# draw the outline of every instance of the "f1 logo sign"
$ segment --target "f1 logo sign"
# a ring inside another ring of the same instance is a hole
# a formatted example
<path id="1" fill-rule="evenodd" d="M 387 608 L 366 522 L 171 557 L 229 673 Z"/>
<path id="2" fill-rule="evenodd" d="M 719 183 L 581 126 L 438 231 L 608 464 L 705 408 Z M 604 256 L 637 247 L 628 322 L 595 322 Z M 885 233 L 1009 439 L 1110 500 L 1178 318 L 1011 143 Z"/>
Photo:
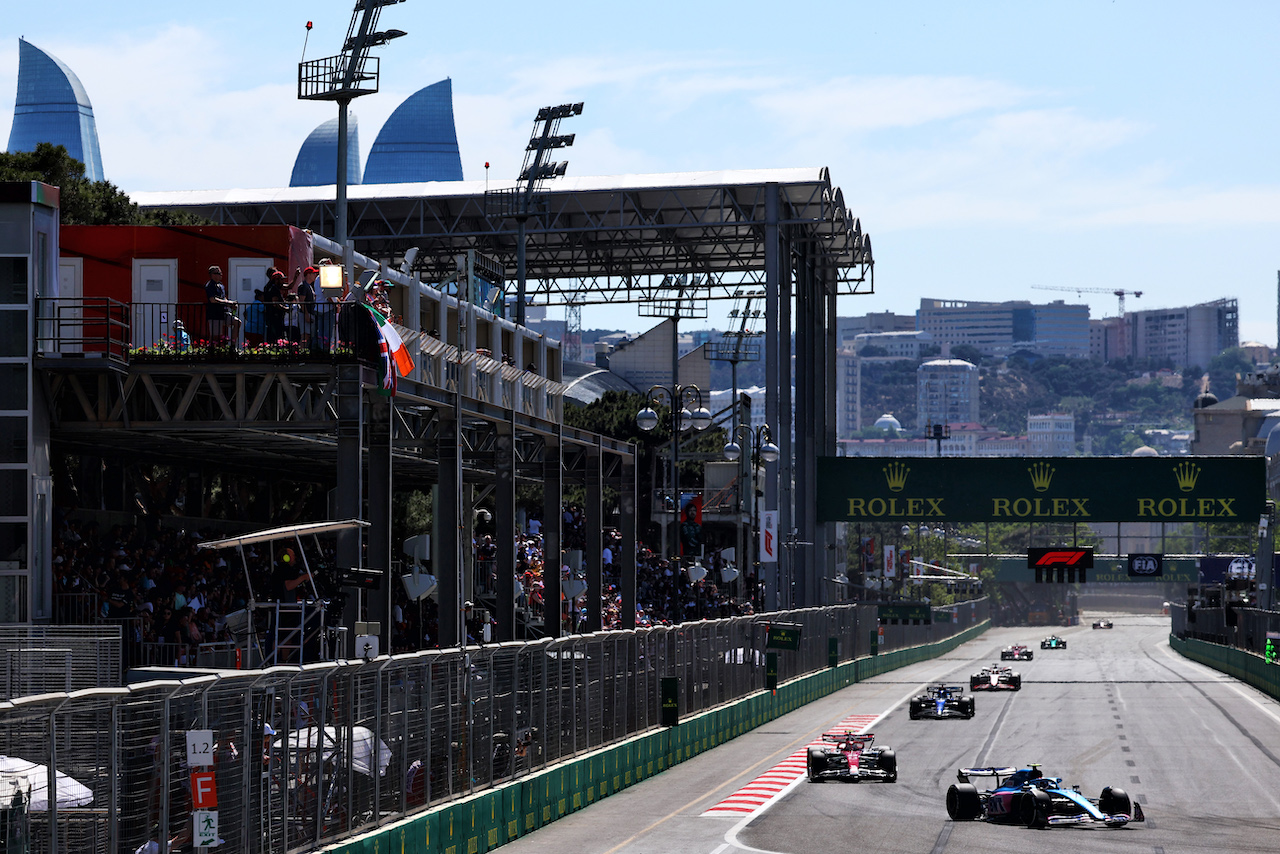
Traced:
<path id="1" fill-rule="evenodd" d="M 1093 569 L 1093 548 L 1030 548 L 1028 552 L 1028 568 L 1056 569 L 1060 568 Z"/>

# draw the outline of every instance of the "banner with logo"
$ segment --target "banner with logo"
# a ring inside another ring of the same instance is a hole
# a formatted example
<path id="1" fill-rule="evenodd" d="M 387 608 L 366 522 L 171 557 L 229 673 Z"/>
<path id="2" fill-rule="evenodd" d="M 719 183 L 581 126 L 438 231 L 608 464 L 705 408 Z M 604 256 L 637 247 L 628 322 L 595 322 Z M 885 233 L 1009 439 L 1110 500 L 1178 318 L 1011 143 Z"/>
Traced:
<path id="1" fill-rule="evenodd" d="M 897 562 L 895 545 L 885 545 L 883 553 L 884 557 L 883 566 L 883 576 L 886 578 L 892 578 L 896 577 L 896 572 Z"/>
<path id="2" fill-rule="evenodd" d="M 1260 455 L 1227 457 L 1017 458 L 902 458 L 844 457 L 818 459 L 817 496 L 819 522 L 918 521 L 922 522 L 1047 521 L 1059 522 L 1128 521 L 1256 522 L 1266 508 L 1266 459 Z"/>
<path id="3" fill-rule="evenodd" d="M 1142 579 L 1161 578 L 1163 573 L 1162 554 L 1129 554 L 1128 559 L 1128 573 L 1131 578 Z"/>
<path id="4" fill-rule="evenodd" d="M 774 510 L 761 511 L 758 552 L 760 563 L 776 563 L 778 559 L 777 551 L 778 547 L 777 527 L 778 521 L 778 511 Z"/>

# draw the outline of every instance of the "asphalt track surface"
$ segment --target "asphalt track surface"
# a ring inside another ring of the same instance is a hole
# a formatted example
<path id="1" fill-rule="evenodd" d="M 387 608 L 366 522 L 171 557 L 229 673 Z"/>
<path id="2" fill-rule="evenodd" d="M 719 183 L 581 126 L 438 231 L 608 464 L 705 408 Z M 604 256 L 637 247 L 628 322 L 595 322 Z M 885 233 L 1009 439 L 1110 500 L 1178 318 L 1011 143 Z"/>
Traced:
<path id="1" fill-rule="evenodd" d="M 1039 650 L 1045 629 L 997 628 L 942 658 L 912 666 L 851 686 L 500 848 L 506 854 L 730 854 L 735 851 L 961 854 L 968 852 L 1024 852 L 1045 848 L 1068 852 L 1280 852 L 1280 704 L 1244 684 L 1188 660 L 1168 649 L 1168 617 L 1116 615 L 1114 630 L 1092 630 L 1089 625 L 1057 630 L 1069 643 L 1064 651 Z M 943 799 L 958 767 L 1034 763 L 1094 798 L 1105 785 L 1121 786 L 1143 806 L 1148 821 L 1118 829 L 1082 826 L 1039 829 L 948 820 Z M 752 818 L 708 817 L 702 813 L 746 785 L 847 716 L 888 713 L 872 727 L 878 741 L 897 750 L 900 780 L 894 784 L 799 781 Z M 999 648 L 1012 642 L 1034 647 L 1034 661 L 1011 663 L 1024 676 L 1021 692 L 976 696 L 976 717 L 970 720 L 910 721 L 904 702 L 927 682 L 963 683 L 979 665 L 998 659 Z"/>

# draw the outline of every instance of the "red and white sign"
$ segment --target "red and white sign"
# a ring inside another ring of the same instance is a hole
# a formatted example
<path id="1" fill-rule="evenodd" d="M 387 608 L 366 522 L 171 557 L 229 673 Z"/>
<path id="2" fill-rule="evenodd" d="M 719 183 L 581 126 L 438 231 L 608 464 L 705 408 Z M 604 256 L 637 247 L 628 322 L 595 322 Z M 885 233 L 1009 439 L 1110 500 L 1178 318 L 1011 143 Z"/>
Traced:
<path id="1" fill-rule="evenodd" d="M 778 511 L 774 510 L 767 510 L 761 512 L 759 550 L 759 559 L 761 563 L 776 563 L 778 559 L 778 539 L 777 535 Z"/>
<path id="2" fill-rule="evenodd" d="M 896 578 L 897 552 L 896 545 L 884 545 L 884 552 L 883 573 L 885 578 Z"/>
<path id="3" fill-rule="evenodd" d="M 215 810 L 217 806 L 217 800 L 215 772 L 211 771 L 197 771 L 190 774 L 192 803 L 194 809 L 203 810 Z"/>

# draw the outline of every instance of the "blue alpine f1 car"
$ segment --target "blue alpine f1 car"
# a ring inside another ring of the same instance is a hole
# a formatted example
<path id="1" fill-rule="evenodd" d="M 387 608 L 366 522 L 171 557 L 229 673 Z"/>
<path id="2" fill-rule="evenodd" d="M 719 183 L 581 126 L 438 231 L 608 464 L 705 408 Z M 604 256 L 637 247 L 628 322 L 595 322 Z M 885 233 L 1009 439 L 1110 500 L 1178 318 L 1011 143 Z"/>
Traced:
<path id="1" fill-rule="evenodd" d="M 954 821 L 977 820 L 1039 828 L 1062 825 L 1098 823 L 1111 827 L 1120 827 L 1132 822 L 1144 822 L 1145 818 L 1140 804 L 1133 802 L 1125 791 L 1117 787 L 1105 787 L 1097 800 L 1082 795 L 1078 786 L 1064 787 L 1061 778 L 1044 776 L 1036 764 L 1026 768 L 1000 767 L 963 768 L 957 774 L 959 782 L 950 786 L 945 797 L 949 817 Z M 995 778 L 994 789 L 980 790 L 969 781 L 975 777 Z"/>

